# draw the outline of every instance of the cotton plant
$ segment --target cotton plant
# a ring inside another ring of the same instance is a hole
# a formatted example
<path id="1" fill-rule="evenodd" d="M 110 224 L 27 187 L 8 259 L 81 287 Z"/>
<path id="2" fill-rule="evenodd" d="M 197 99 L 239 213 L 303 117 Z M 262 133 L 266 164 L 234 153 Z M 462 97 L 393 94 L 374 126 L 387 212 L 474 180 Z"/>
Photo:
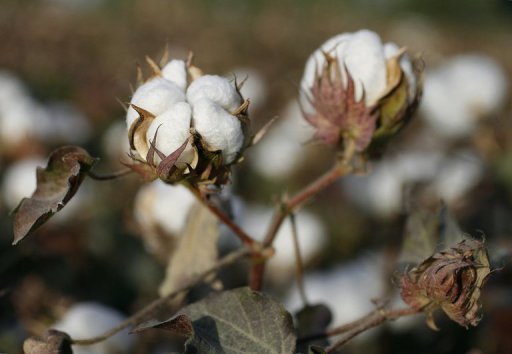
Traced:
<path id="1" fill-rule="evenodd" d="M 475 132 L 479 122 L 483 119 L 497 114 L 503 109 L 508 97 L 508 84 L 505 73 L 501 65 L 492 58 L 482 54 L 462 54 L 448 58 L 437 67 L 431 69 L 425 74 L 424 98 L 420 107 L 421 115 L 430 127 L 440 136 L 450 138 L 457 138 L 466 137 Z"/>
<path id="2" fill-rule="evenodd" d="M 107 181 L 137 171 L 147 182 L 135 199 L 135 217 L 143 235 L 183 233 L 178 248 L 168 260 L 166 274 L 158 292 L 160 296 L 120 325 L 100 336 L 82 339 L 73 334 L 49 332 L 46 339 L 35 343 L 54 350 L 57 345 L 95 344 L 132 325 L 133 334 L 161 327 L 186 338 L 185 352 L 273 352 L 294 353 L 299 333 L 285 307 L 265 292 L 265 279 L 284 286 L 295 276 L 303 300 L 325 297 L 336 315 L 336 321 L 352 321 L 323 335 L 344 334 L 323 351 L 333 352 L 357 335 L 388 320 L 425 312 L 429 321 L 433 310 L 440 309 L 461 326 L 477 326 L 480 290 L 491 270 L 483 241 L 466 240 L 431 255 L 399 275 L 400 292 L 407 306 L 399 310 L 385 304 L 370 305 L 368 299 L 380 293 L 382 263 L 376 255 L 332 274 L 302 278 L 302 266 L 320 255 L 328 236 L 321 220 L 301 208 L 321 192 L 350 174 L 371 171 L 371 162 L 409 121 L 419 102 L 422 90 L 421 62 L 396 44 L 383 42 L 377 33 L 367 30 L 333 36 L 312 53 L 306 63 L 298 99 L 306 130 L 291 119 L 279 135 L 282 140 L 291 139 L 310 141 L 326 145 L 332 152 L 332 167 L 294 194 L 289 191 L 273 198 L 273 208 L 247 207 L 240 221 L 224 208 L 222 192 L 228 190 L 233 168 L 244 159 L 246 149 L 259 142 L 272 127 L 268 124 L 252 137 L 248 132 L 248 110 L 250 98 L 243 95 L 243 80 L 204 73 L 189 60 L 163 58 L 160 65 L 148 58 L 151 75 L 145 79 L 140 71 L 138 84 L 129 100 L 125 118 L 130 161 L 125 163 L 129 169 L 106 175 L 96 174 L 97 159 L 78 146 L 64 146 L 53 151 L 45 168 L 38 170 L 37 190 L 17 207 L 14 219 L 14 244 L 18 243 L 67 205 L 85 178 Z M 248 287 L 229 289 L 219 275 L 226 266 L 232 266 L 229 273 L 247 272 Z M 218 253 L 219 222 L 241 241 L 225 255 Z M 212 294 L 191 304 L 184 304 L 188 291 L 206 287 Z M 397 161 L 393 168 L 408 176 L 419 176 L 420 168 Z M 163 321 L 150 320 L 161 309 L 168 306 L 176 308 L 175 316 Z M 434 275 L 440 270 L 455 288 L 451 289 Z M 285 145 L 277 145 L 263 155 L 269 160 Z M 148 248 L 160 251 L 161 246 L 149 237 L 145 241 Z M 294 147 L 286 151 L 307 161 L 306 154 Z M 454 191 L 444 179 L 437 185 L 440 191 Z M 392 191 L 398 192 L 392 178 L 387 178 Z M 466 175 L 449 169 L 444 175 Z M 435 156 L 431 164 L 436 168 L 440 165 Z M 296 235 L 299 248 L 293 241 Z"/>

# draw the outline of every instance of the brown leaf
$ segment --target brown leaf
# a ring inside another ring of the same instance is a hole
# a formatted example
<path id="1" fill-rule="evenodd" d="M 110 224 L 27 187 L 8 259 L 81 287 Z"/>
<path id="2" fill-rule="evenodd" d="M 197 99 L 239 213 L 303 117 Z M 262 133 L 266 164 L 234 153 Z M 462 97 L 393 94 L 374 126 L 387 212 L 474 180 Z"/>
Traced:
<path id="1" fill-rule="evenodd" d="M 191 279 L 195 279 L 198 275 L 211 268 L 216 262 L 218 258 L 217 243 L 219 236 L 219 226 L 217 218 L 203 205 L 197 204 L 191 209 L 185 231 L 169 261 L 165 278 L 159 290 L 161 296 L 165 296 L 180 287 L 188 283 Z"/>
<path id="2" fill-rule="evenodd" d="M 46 338 L 42 339 L 33 337 L 26 339 L 23 344 L 23 352 L 26 354 L 72 354 L 73 352 L 71 346 L 71 340 L 68 334 L 56 330 L 50 329 L 46 334 Z"/>
<path id="3" fill-rule="evenodd" d="M 24 198 L 14 211 L 14 239 L 13 244 L 16 244 L 28 234 L 36 229 L 47 221 L 50 217 L 63 208 L 74 195 L 82 182 L 86 174 L 93 166 L 96 162 L 95 158 L 91 157 L 87 151 L 77 146 L 65 146 L 52 151 L 46 168 L 38 168 L 36 172 L 37 178 L 37 186 L 36 190 L 30 198 Z"/>

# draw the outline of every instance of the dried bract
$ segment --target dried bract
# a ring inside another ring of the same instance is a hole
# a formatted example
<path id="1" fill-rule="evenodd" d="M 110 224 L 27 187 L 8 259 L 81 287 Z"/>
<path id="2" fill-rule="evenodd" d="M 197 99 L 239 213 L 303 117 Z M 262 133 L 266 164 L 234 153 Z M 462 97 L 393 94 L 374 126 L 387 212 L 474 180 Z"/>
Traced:
<path id="1" fill-rule="evenodd" d="M 478 312 L 480 308 L 479 300 L 482 287 L 490 273 L 490 266 L 488 256 L 483 241 L 465 239 L 453 247 L 435 254 L 407 272 L 400 278 L 400 290 L 402 299 L 410 306 L 416 309 L 424 311 L 427 315 L 427 323 L 431 328 L 436 329 L 431 313 L 437 308 L 441 308 L 452 320 L 465 327 L 477 325 L 481 318 Z"/>

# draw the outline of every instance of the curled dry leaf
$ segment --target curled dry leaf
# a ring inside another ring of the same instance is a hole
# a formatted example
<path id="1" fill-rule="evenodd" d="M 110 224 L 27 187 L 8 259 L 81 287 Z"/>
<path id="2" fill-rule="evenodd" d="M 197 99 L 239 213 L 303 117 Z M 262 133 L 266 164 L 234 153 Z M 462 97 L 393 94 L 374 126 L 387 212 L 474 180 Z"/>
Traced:
<path id="1" fill-rule="evenodd" d="M 88 152 L 82 148 L 75 146 L 64 146 L 53 151 L 50 155 L 46 168 L 38 168 L 36 172 L 37 186 L 36 190 L 30 198 L 24 198 L 14 211 L 14 239 L 13 244 L 17 243 L 30 233 L 46 222 L 50 217 L 63 208 L 74 195 L 78 189 L 88 171 L 92 168 L 96 161 L 96 159 L 90 156 Z"/>
<path id="2" fill-rule="evenodd" d="M 71 346 L 71 340 L 68 334 L 56 330 L 50 329 L 46 334 L 46 338 L 42 339 L 31 337 L 25 340 L 23 344 L 23 352 L 26 354 L 72 354 L 73 352 Z"/>
<path id="3" fill-rule="evenodd" d="M 185 353 L 208 353 L 212 354 L 251 353 L 287 354 L 294 353 L 296 337 L 291 316 L 283 306 L 265 294 L 253 291 L 248 288 L 240 288 L 214 294 L 200 301 L 183 308 L 177 315 L 163 322 L 150 322 L 143 324 L 133 331 L 138 332 L 154 328 L 158 328 L 170 331 L 174 334 L 188 337 L 186 344 Z"/>
<path id="4" fill-rule="evenodd" d="M 479 300 L 482 287 L 490 273 L 490 265 L 486 249 L 483 241 L 466 239 L 446 250 L 439 252 L 428 258 L 402 276 L 400 280 L 401 296 L 406 303 L 413 308 L 424 311 L 427 315 L 427 323 L 432 329 L 437 329 L 433 321 L 432 312 L 437 308 L 441 308 L 450 319 L 465 327 L 477 325 L 481 318 L 478 312 L 480 308 Z"/>

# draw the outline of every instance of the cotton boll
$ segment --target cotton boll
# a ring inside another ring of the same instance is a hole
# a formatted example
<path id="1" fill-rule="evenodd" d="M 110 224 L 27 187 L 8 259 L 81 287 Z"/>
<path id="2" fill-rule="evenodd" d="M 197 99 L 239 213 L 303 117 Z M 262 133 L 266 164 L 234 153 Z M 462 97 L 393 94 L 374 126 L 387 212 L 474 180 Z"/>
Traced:
<path id="1" fill-rule="evenodd" d="M 84 302 L 73 305 L 66 313 L 61 320 L 53 325 L 52 328 L 62 331 L 68 334 L 73 338 L 82 339 L 93 337 L 101 334 L 120 324 L 126 318 L 115 310 L 100 304 L 91 302 Z M 100 343 L 90 346 L 72 346 L 73 353 L 78 354 L 88 354 L 92 353 L 111 354 L 118 354 L 127 353 L 132 345 L 133 341 L 133 337 L 128 334 L 128 330 L 124 330 L 119 333 Z"/>
<path id="2" fill-rule="evenodd" d="M 438 195 L 449 204 L 454 202 L 463 196 L 480 181 L 484 173 L 484 166 L 482 162 L 474 153 L 467 151 L 459 151 L 454 156 L 446 159 L 441 166 L 433 182 L 435 188 Z"/>
<path id="3" fill-rule="evenodd" d="M 250 152 L 251 156 L 248 160 L 255 169 L 262 175 L 269 178 L 282 178 L 288 176 L 300 163 L 303 159 L 304 154 L 309 147 L 305 145 L 314 136 L 314 129 L 303 118 L 297 101 L 291 100 L 283 111 L 279 119 L 275 122 L 262 140 L 252 148 Z"/>
<path id="4" fill-rule="evenodd" d="M 347 264 L 342 265 L 325 272 L 306 273 L 304 277 L 304 286 L 307 299 L 310 304 L 322 303 L 328 305 L 334 317 L 330 327 L 335 327 L 357 319 L 374 310 L 376 306 L 370 301 L 382 295 L 385 285 L 383 277 L 383 258 L 379 255 L 371 254 L 359 258 Z M 293 287 L 288 294 L 284 302 L 286 308 L 293 313 L 301 309 L 304 305 L 297 287 Z"/>
<path id="5" fill-rule="evenodd" d="M 367 30 L 361 30 L 353 33 L 345 33 L 335 36 L 327 41 L 314 53 L 309 58 L 306 65 L 303 78 L 301 82 L 301 88 L 307 93 L 313 85 L 315 78 L 321 70 L 325 62 L 324 52 L 336 58 L 341 67 L 345 67 L 354 80 L 355 88 L 355 96 L 356 100 L 361 100 L 364 91 L 366 105 L 373 104 L 382 94 L 386 87 L 387 72 L 386 61 L 390 56 L 390 54 L 395 54 L 396 45 L 391 43 L 383 44 L 379 36 L 374 32 Z M 409 79 L 408 70 L 412 73 L 409 57 L 404 57 L 399 63 Z M 346 85 L 347 79 L 342 70 L 342 77 Z M 409 86 L 415 86 L 415 80 Z M 307 101 L 304 106 L 308 108 Z M 386 49 L 387 55 L 384 54 Z"/>
<path id="6" fill-rule="evenodd" d="M 32 157 L 23 160 L 17 161 L 6 170 L 3 180 L 2 187 L 2 193 L 5 204 L 11 210 L 15 208 L 21 201 L 24 197 L 30 197 L 36 188 L 36 171 L 37 167 L 42 167 L 46 166 L 46 161 L 40 157 Z"/>
<path id="7" fill-rule="evenodd" d="M 163 113 L 155 118 L 152 122 L 147 132 L 146 137 L 148 142 L 153 142 L 156 136 L 156 148 L 167 156 L 173 153 L 185 143 L 189 140 L 192 111 L 189 104 L 185 102 L 179 102 L 170 110 Z M 191 163 L 194 157 L 194 153 L 189 143 L 177 161 L 181 163 Z M 141 152 L 144 157 L 148 153 L 147 152 Z"/>
<path id="8" fill-rule="evenodd" d="M 176 84 L 179 88 L 185 92 L 188 83 L 187 76 L 187 67 L 185 61 L 181 60 L 175 60 L 170 61 L 163 67 L 161 71 L 163 78 L 164 78 Z"/>
<path id="9" fill-rule="evenodd" d="M 204 98 L 193 102 L 193 126 L 195 129 L 207 143 L 210 150 L 221 150 L 223 155 L 225 165 L 233 162 L 244 143 L 245 138 L 242 129 L 241 122 L 237 117 L 232 115 L 219 105 L 208 99 Z"/>
<path id="10" fill-rule="evenodd" d="M 507 96 L 508 85 L 504 71 L 493 59 L 481 55 L 474 54 L 470 55 L 462 55 L 454 57 L 438 68 L 426 73 L 424 87 L 424 96 L 420 108 L 423 116 L 431 126 L 442 136 L 453 137 L 467 136 L 474 131 L 478 119 L 493 114 L 503 106 Z"/>
<path id="11" fill-rule="evenodd" d="M 226 79 L 215 75 L 205 75 L 193 81 L 189 86 L 187 90 L 187 101 L 194 107 L 197 103 L 206 99 L 219 105 L 226 110 L 231 113 L 235 112 L 239 108 L 242 103 L 242 100 L 233 84 Z"/>
<path id="12" fill-rule="evenodd" d="M 132 98 L 131 103 L 157 116 L 171 109 L 177 102 L 185 102 L 186 98 L 184 92 L 175 83 L 160 77 L 154 77 L 139 87 L 138 87 Z M 130 128 L 132 124 L 139 116 L 137 112 L 131 106 L 128 110 L 126 119 L 128 128 Z"/>
<path id="13" fill-rule="evenodd" d="M 285 221 L 279 231 L 274 242 L 273 246 L 276 252 L 274 256 L 269 260 L 268 265 L 272 271 L 269 273 L 275 281 L 289 279 L 289 274 L 295 267 L 296 258 L 293 239 L 292 227 L 290 221 Z M 322 224 L 313 214 L 306 212 L 301 212 L 296 215 L 296 223 L 300 250 L 303 261 L 306 263 L 312 260 L 314 256 L 319 254 L 326 242 L 326 236 L 324 228 Z M 271 220 L 273 213 L 273 209 L 257 206 L 248 206 L 244 211 L 242 223 L 243 229 L 247 231 L 250 235 L 261 241 Z"/>

